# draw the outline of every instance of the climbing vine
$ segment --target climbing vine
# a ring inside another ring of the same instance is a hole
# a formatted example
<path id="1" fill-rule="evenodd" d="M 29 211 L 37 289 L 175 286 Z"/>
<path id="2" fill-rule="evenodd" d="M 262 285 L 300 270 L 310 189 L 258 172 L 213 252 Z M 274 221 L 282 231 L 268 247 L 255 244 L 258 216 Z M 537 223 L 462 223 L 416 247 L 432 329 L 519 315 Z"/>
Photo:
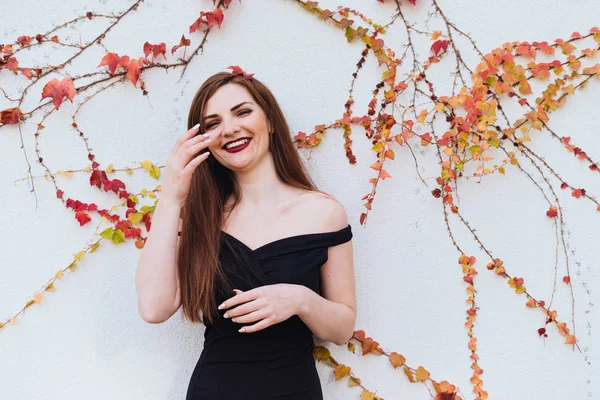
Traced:
<path id="1" fill-rule="evenodd" d="M 358 162 L 351 148 L 357 127 L 361 127 L 373 153 L 371 188 L 362 198 L 365 208 L 359 223 L 365 225 L 374 206 L 378 184 L 393 177 L 385 168 L 395 160 L 395 148 L 406 147 L 414 154 L 413 146 L 432 147 L 441 167 L 431 195 L 440 201 L 448 235 L 456 251 L 466 291 L 465 327 L 472 371 L 470 382 L 476 400 L 487 399 L 477 347 L 476 322 L 480 309 L 477 304 L 476 258 L 466 253 L 454 236 L 455 224 L 463 225 L 485 254 L 485 269 L 505 280 L 508 288 L 523 297 L 525 306 L 537 309 L 543 316 L 543 323 L 535 334 L 545 339 L 555 329 L 574 350 L 580 351 L 575 328 L 575 301 L 561 205 L 556 182 L 592 212 L 600 211 L 600 204 L 593 194 L 561 177 L 560 170 L 531 148 L 532 132 L 545 132 L 590 173 L 598 173 L 598 162 L 570 136 L 562 136 L 549 125 L 551 115 L 600 74 L 600 63 L 595 62 L 600 47 L 600 27 L 573 33 L 567 38 L 538 42 L 521 41 L 506 43 L 487 52 L 481 50 L 471 36 L 453 23 L 436 1 L 371 0 L 395 4 L 395 12 L 387 24 L 381 25 L 356 10 L 341 6 L 334 10 L 320 8 L 317 2 L 293 0 L 299 7 L 339 30 L 349 43 L 359 42 L 365 45 L 351 77 L 343 114 L 331 122 L 317 125 L 309 132 L 300 131 L 293 137 L 298 148 L 311 152 L 331 129 L 342 129 L 346 156 L 350 164 Z M 3 79 L 26 79 L 27 84 L 15 99 L 0 87 L 11 107 L 0 110 L 0 129 L 19 134 L 29 180 L 35 193 L 35 178 L 23 139 L 22 122 L 35 120 L 35 160 L 44 170 L 44 178 L 54 185 L 57 199 L 70 209 L 79 226 L 95 223 L 96 229 L 88 245 L 77 253 L 70 264 L 60 269 L 13 315 L 0 323 L 0 329 L 17 321 L 31 305 L 41 304 L 45 291 L 56 291 L 55 282 L 76 268 L 84 256 L 92 253 L 105 241 L 117 243 L 133 240 L 137 248 L 143 248 L 158 198 L 162 185 L 135 193 L 128 191 L 126 182 L 113 176 L 122 171 L 131 176 L 137 170 L 144 170 L 159 181 L 162 166 L 145 159 L 134 168 L 102 164 L 93 153 L 88 139 L 77 125 L 80 109 L 106 90 L 120 84 L 131 84 L 146 97 L 144 73 L 152 69 L 179 69 L 184 76 L 188 66 L 203 50 L 208 36 L 226 22 L 225 13 L 231 5 L 231 0 L 213 0 L 214 10 L 200 11 L 178 43 L 171 45 L 145 43 L 139 54 L 122 56 L 104 46 L 103 40 L 117 24 L 137 10 L 144 0 L 137 0 L 121 14 L 105 15 L 90 11 L 45 33 L 19 36 L 14 43 L 0 44 L 0 73 Z M 459 207 L 458 184 L 461 178 L 481 180 L 492 174 L 506 175 L 510 169 L 525 175 L 545 198 L 548 208 L 539 214 L 551 220 L 565 258 L 564 272 L 555 267 L 554 286 L 549 302 L 542 300 L 526 289 L 525 278 L 509 273 L 510 268 L 476 232 Z M 78 170 L 52 170 L 44 161 L 39 139 L 43 134 L 45 119 L 59 110 L 65 99 L 77 104 L 72 116 L 72 127 L 85 146 L 90 164 Z M 348 344 L 349 351 L 356 352 L 356 343 L 360 344 L 363 355 L 385 356 L 395 369 L 400 368 L 409 382 L 423 384 L 435 400 L 463 399 L 460 389 L 446 381 L 435 381 L 424 366 L 410 367 L 401 353 L 384 351 L 376 341 L 359 329 Z M 90 185 L 114 196 L 114 204 L 106 208 L 70 197 L 60 187 L 59 180 L 71 178 L 74 173 L 88 175 Z M 375 86 L 366 112 L 354 113 L 353 88 L 369 55 L 375 57 L 383 74 Z M 76 49 L 75 53 L 57 65 L 27 66 L 18 61 L 22 51 L 42 46 L 47 42 Z M 374 390 L 366 388 L 350 367 L 337 362 L 326 347 L 315 346 L 314 358 L 331 366 L 337 381 L 347 377 L 349 386 L 360 387 L 360 399 L 379 399 Z M 87 20 L 108 20 L 108 27 L 87 43 L 71 44 L 59 31 Z M 98 62 L 96 70 L 75 77 L 65 73 L 65 68 L 96 44 L 107 52 Z M 427 30 L 417 28 L 406 16 L 406 7 L 431 7 L 430 18 L 440 21 L 441 29 Z M 434 81 L 437 70 L 447 58 L 453 65 L 451 93 L 442 93 Z M 569 319 L 552 307 L 558 284 L 568 286 L 571 306 Z M 407 41 L 399 54 L 386 44 L 386 34 L 392 24 L 401 24 Z M 23 110 L 27 94 L 41 97 L 40 105 L 29 110 Z M 521 165 L 520 159 L 530 162 L 541 179 L 541 185 Z M 465 51 L 475 51 L 479 61 L 473 68 L 464 59 Z M 426 57 L 419 57 L 422 37 L 429 42 Z M 246 74 L 240 66 L 229 66 L 233 74 Z M 140 198 L 153 198 L 153 205 L 140 205 Z M 458 37 L 470 43 L 469 49 L 459 47 Z M 520 109 L 516 118 L 505 110 Z"/>

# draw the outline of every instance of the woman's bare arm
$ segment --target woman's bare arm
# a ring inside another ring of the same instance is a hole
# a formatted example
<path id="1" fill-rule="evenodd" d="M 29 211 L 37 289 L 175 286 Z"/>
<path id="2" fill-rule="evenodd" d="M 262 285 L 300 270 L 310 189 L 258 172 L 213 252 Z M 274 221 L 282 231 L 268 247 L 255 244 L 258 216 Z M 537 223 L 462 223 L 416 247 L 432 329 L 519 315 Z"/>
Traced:
<path id="1" fill-rule="evenodd" d="M 158 200 L 153 216 L 151 228 L 144 247 L 141 251 L 136 271 L 135 284 L 138 302 L 138 312 L 144 321 L 151 323 L 161 323 L 170 318 L 179 308 L 181 304 L 179 281 L 177 269 L 177 251 L 179 244 L 178 232 L 181 228 L 181 221 L 180 217 L 181 205 L 166 199 Z"/>
<path id="2" fill-rule="evenodd" d="M 355 282 L 352 241 L 328 248 L 328 260 L 321 268 L 321 288 L 322 296 L 305 287 L 303 298 L 298 315 L 317 337 L 340 345 L 349 341 L 354 334 L 356 315 L 356 305 Z M 331 222 L 332 230 L 342 229 L 348 225 L 348 220 L 344 208 L 338 203 L 329 203 L 327 214 Z"/>

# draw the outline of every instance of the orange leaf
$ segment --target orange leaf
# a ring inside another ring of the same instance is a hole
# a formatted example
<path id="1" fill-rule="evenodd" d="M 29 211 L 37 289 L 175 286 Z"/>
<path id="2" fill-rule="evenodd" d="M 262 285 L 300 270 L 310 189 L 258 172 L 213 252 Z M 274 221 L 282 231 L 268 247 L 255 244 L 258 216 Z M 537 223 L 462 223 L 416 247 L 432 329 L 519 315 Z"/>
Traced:
<path id="1" fill-rule="evenodd" d="M 119 57 L 118 54 L 112 52 L 105 55 L 102 59 L 98 67 L 104 66 L 108 66 L 108 69 L 111 75 L 114 75 L 116 68 L 120 66 L 124 68 L 127 68 L 129 64 L 129 56 L 126 55 Z"/>
<path id="2" fill-rule="evenodd" d="M 382 169 L 380 172 L 379 176 L 381 179 L 390 178 L 391 178 L 391 176 L 387 171 Z"/>
<path id="3" fill-rule="evenodd" d="M 411 383 L 416 383 L 416 381 L 412 371 L 407 367 L 404 367 L 404 372 L 408 378 Z"/>
<path id="4" fill-rule="evenodd" d="M 395 352 L 392 352 L 389 357 L 389 359 L 394 368 L 396 368 L 404 364 L 406 360 L 405 357 Z"/>
<path id="5" fill-rule="evenodd" d="M 43 297 L 43 292 L 39 293 L 38 293 L 34 295 L 34 301 L 39 304 L 40 304 Z"/>
<path id="6" fill-rule="evenodd" d="M 22 111 L 18 108 L 11 108 L 0 111 L 0 122 L 3 124 L 16 124 L 21 120 L 22 120 L 23 115 Z"/>

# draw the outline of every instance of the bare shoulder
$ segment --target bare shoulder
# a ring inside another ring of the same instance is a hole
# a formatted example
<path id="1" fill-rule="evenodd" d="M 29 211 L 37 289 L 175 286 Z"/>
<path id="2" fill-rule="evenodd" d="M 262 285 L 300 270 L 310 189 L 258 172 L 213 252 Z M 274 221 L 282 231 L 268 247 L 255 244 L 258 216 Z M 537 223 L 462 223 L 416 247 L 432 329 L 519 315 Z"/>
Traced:
<path id="1" fill-rule="evenodd" d="M 316 217 L 319 222 L 318 224 L 323 231 L 338 231 L 348 226 L 348 219 L 346 211 L 342 204 L 332 196 L 323 192 L 314 191 L 306 196 L 309 200 L 304 205 L 310 213 Z"/>

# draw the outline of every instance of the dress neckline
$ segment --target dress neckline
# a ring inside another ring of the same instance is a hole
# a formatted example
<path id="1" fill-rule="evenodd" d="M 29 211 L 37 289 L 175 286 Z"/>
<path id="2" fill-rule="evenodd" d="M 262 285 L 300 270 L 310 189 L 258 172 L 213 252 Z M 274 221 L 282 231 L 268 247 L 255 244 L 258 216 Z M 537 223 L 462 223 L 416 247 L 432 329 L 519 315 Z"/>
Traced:
<path id="1" fill-rule="evenodd" d="M 240 240 L 234 236 L 223 230 L 220 231 L 226 236 L 234 240 L 252 253 L 255 253 L 265 248 L 267 248 L 276 244 L 306 238 L 310 238 L 317 237 L 322 235 L 326 235 L 339 234 L 351 228 L 350 223 L 346 227 L 336 231 L 321 232 L 315 233 L 308 233 L 295 235 L 281 238 L 264 244 L 253 249 Z"/>

